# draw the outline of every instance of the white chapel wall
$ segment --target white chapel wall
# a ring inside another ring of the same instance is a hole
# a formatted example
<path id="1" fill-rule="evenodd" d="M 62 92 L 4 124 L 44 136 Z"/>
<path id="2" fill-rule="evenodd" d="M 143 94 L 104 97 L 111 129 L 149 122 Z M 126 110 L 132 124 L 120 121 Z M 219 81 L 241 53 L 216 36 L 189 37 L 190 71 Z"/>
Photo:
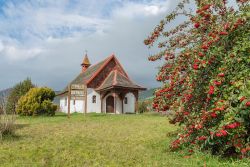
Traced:
<path id="1" fill-rule="evenodd" d="M 101 104 L 100 95 L 94 90 L 95 89 L 89 88 L 87 90 L 87 112 L 90 113 L 94 112 L 99 113 L 101 113 Z M 96 96 L 96 103 L 93 103 L 92 98 L 93 100 L 93 96 Z"/>
<path id="2" fill-rule="evenodd" d="M 92 112 L 101 113 L 101 103 L 100 96 L 94 89 L 88 88 L 87 93 L 87 112 L 90 113 Z M 123 103 L 123 104 L 124 110 L 123 108 L 124 113 L 134 113 L 135 111 L 135 101 L 136 101 L 135 97 L 133 93 L 127 93 L 125 97 L 127 97 L 127 103 L 126 105 L 124 100 Z M 85 105 L 84 100 L 75 100 L 75 106 L 72 98 L 70 106 L 71 108 L 71 113 L 78 112 L 82 114 L 85 108 L 84 105 Z M 60 99 L 60 111 L 67 113 L 68 111 L 68 107 L 67 96 L 62 96 Z M 116 112 L 117 114 L 121 114 L 122 112 L 122 101 L 117 96 L 116 101 Z M 106 113 L 106 99 L 108 96 L 112 96 L 112 93 L 108 93 L 103 100 L 103 112 Z M 92 103 L 92 100 L 93 96 L 96 96 L 96 103 Z M 66 101 L 66 106 L 65 103 L 65 99 Z"/>
<path id="3" fill-rule="evenodd" d="M 83 113 L 85 108 L 84 109 L 85 102 L 84 104 L 84 100 L 75 100 L 75 104 L 73 99 L 72 101 L 71 99 L 70 109 L 71 107 L 71 113 L 78 112 L 79 113 Z"/>
<path id="4" fill-rule="evenodd" d="M 78 112 L 79 113 L 83 113 L 85 107 L 83 106 L 85 105 L 84 100 L 77 100 L 71 99 L 70 104 L 70 113 Z M 68 113 L 68 100 L 67 96 L 63 96 L 61 97 L 60 98 L 60 111 L 66 113 Z"/>
<path id="5" fill-rule="evenodd" d="M 135 111 L 135 104 L 136 100 L 134 94 L 132 93 L 127 93 L 125 97 L 127 98 L 127 103 L 126 105 L 124 100 L 123 102 L 124 110 L 124 113 L 134 113 Z"/>
<path id="6" fill-rule="evenodd" d="M 118 97 L 116 97 L 116 113 L 118 114 L 122 114 L 122 102 L 120 98 Z"/>
<path id="7" fill-rule="evenodd" d="M 67 113 L 67 96 L 61 96 L 60 99 L 60 111 L 66 113 Z"/>

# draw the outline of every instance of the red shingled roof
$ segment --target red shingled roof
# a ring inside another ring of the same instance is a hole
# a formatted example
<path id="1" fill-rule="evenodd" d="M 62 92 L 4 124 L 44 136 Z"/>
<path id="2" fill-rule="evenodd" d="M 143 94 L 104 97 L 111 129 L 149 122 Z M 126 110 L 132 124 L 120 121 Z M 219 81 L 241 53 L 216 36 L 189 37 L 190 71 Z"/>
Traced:
<path id="1" fill-rule="evenodd" d="M 117 70 L 115 70 L 111 71 L 107 78 L 104 80 L 100 87 L 97 88 L 97 90 L 101 90 L 106 89 L 113 86 L 118 87 L 123 87 L 137 89 L 143 90 L 146 88 L 143 88 L 133 83 L 129 78 L 127 74 L 113 53 L 112 55 L 107 58 L 104 60 L 94 65 L 89 67 L 86 71 L 81 73 L 71 82 L 67 85 L 76 84 L 87 84 L 87 85 L 103 70 L 105 66 L 107 66 L 110 61 L 114 59 L 116 63 L 120 66 L 123 73 L 122 73 Z M 63 94 L 67 92 L 68 90 L 68 85 L 67 87 L 59 94 Z M 112 79 L 112 83 L 111 81 Z"/>

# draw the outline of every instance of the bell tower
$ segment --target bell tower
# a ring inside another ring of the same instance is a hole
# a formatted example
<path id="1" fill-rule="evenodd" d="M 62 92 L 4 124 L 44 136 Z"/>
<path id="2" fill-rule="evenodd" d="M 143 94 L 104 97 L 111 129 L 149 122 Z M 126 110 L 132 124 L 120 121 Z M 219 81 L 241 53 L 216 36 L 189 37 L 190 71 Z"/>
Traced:
<path id="1" fill-rule="evenodd" d="M 88 58 L 87 51 L 86 52 L 85 56 L 81 65 L 82 67 L 82 72 L 85 72 L 91 64 L 90 63 Z"/>

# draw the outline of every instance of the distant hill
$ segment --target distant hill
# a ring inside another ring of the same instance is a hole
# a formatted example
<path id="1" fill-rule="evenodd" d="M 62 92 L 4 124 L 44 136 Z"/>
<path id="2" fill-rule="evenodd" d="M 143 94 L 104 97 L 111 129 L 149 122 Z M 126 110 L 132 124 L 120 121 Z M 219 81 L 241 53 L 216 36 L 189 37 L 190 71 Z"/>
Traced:
<path id="1" fill-rule="evenodd" d="M 12 89 L 13 88 L 8 88 L 10 89 L 1 90 L 0 93 L 0 98 L 4 98 L 2 97 L 6 98 L 10 93 Z"/>
<path id="2" fill-rule="evenodd" d="M 153 88 L 149 89 L 145 91 L 140 92 L 139 95 L 139 100 L 142 100 L 149 99 L 153 98 L 154 94 L 154 93 L 157 88 Z"/>

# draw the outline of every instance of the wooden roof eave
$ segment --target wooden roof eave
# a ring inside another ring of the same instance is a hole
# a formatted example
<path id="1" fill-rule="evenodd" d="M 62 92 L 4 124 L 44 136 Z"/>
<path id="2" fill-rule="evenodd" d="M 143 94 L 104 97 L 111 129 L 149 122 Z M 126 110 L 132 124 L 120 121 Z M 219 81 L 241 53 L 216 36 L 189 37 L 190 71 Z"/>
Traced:
<path id="1" fill-rule="evenodd" d="M 111 86 L 101 89 L 96 89 L 97 92 L 106 91 L 110 90 L 111 89 L 119 88 L 123 89 L 136 90 L 143 91 L 147 90 L 147 88 L 139 87 L 135 88 L 137 87 L 129 87 L 121 86 L 117 86 L 113 85 L 115 86 Z"/>
<path id="2" fill-rule="evenodd" d="M 56 95 L 56 96 L 60 96 L 64 95 L 68 93 L 68 91 L 64 91 L 62 92 L 61 92 L 57 94 Z"/>
<path id="3" fill-rule="evenodd" d="M 119 86 L 114 86 L 114 88 L 122 88 L 136 90 L 141 90 L 142 91 L 147 90 L 147 88 L 139 87 L 133 87 Z"/>

